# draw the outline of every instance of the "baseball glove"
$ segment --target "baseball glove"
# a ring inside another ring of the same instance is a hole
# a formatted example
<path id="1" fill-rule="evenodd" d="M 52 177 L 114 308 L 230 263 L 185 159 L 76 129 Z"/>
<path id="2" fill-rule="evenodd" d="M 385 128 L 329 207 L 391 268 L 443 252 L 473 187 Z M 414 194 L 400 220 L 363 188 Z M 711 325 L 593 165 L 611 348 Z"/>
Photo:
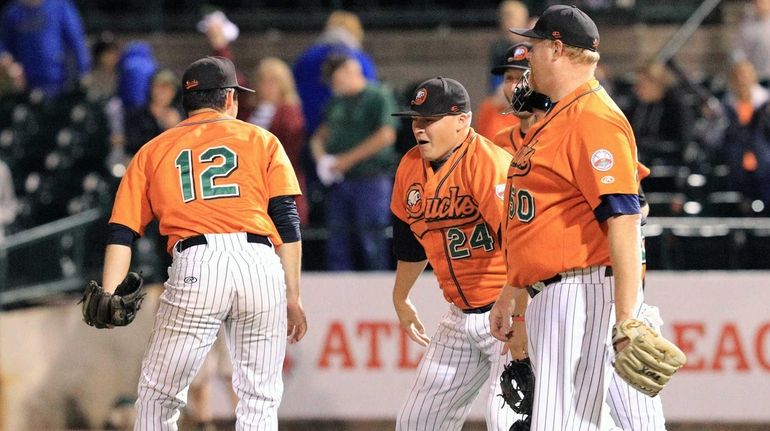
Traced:
<path id="1" fill-rule="evenodd" d="M 617 352 L 613 365 L 618 375 L 634 388 L 651 397 L 656 396 L 668 382 L 674 373 L 686 363 L 686 356 L 679 348 L 652 329 L 643 321 L 635 319 L 630 319 L 617 323 L 613 328 L 613 346 L 627 339 L 629 343 L 621 351 Z"/>
<path id="2" fill-rule="evenodd" d="M 117 287 L 114 294 L 106 292 L 97 282 L 92 280 L 88 283 L 81 299 L 83 318 L 88 325 L 101 329 L 128 325 L 133 321 L 146 293 L 142 288 L 143 278 L 138 274 L 131 271 Z"/>
<path id="3" fill-rule="evenodd" d="M 515 360 L 506 365 L 500 377 L 501 395 L 505 402 L 514 412 L 524 415 L 531 415 L 534 398 L 534 377 L 529 358 L 519 360 Z"/>

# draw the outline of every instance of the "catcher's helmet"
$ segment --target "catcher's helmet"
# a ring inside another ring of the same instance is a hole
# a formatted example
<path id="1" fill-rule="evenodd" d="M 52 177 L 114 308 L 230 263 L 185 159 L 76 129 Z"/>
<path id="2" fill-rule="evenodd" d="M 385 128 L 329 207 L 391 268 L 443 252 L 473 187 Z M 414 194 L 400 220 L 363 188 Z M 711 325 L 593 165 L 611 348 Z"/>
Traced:
<path id="1" fill-rule="evenodd" d="M 549 110 L 552 104 L 549 97 L 541 93 L 534 91 L 531 86 L 529 80 L 530 71 L 526 70 L 515 86 L 510 103 L 511 107 L 510 112 L 518 116 L 526 116 L 527 113 L 531 114 L 534 109 L 545 111 Z"/>

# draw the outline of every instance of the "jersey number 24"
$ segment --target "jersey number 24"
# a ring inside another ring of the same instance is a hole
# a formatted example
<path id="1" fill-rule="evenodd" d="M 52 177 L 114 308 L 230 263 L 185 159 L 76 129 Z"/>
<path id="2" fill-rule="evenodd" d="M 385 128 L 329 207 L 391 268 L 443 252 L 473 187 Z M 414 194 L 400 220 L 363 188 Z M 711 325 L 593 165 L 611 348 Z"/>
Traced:
<path id="1" fill-rule="evenodd" d="M 207 148 L 199 156 L 200 163 L 209 164 L 199 175 L 200 193 L 203 200 L 227 197 L 235 197 L 240 195 L 239 184 L 214 184 L 215 179 L 227 177 L 238 168 L 237 154 L 225 146 Z M 186 149 L 180 152 L 175 161 L 175 165 L 179 172 L 182 197 L 185 203 L 196 200 L 196 190 L 192 165 L 192 150 Z M 222 159 L 219 164 L 212 164 L 218 159 Z"/>

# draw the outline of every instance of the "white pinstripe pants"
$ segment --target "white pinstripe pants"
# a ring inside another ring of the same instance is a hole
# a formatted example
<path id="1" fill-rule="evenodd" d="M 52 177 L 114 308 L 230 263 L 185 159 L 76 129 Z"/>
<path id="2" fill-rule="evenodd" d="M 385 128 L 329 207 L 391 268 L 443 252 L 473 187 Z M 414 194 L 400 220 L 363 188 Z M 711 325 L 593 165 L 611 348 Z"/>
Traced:
<path id="1" fill-rule="evenodd" d="M 407 398 L 398 415 L 396 429 L 405 431 L 430 430 L 460 430 L 483 385 L 491 388 L 485 415 L 488 430 L 507 431 L 518 416 L 499 398 L 500 390 L 499 378 L 505 365 L 511 360 L 510 355 L 501 355 L 503 344 L 490 335 L 489 313 L 465 314 L 453 304 L 444 316 L 430 342 L 418 368 L 417 374 Z"/>
<path id="2" fill-rule="evenodd" d="M 605 266 L 565 272 L 561 281 L 545 287 L 532 301 L 526 313 L 526 322 L 529 339 L 529 353 L 536 376 L 536 386 L 532 425 L 532 431 L 601 431 L 617 429 L 613 420 L 626 430 L 640 431 L 665 429 L 659 397 L 650 398 L 630 388 L 616 376 L 611 365 L 613 354 L 611 343 L 611 328 L 615 321 L 614 306 L 614 278 L 605 276 Z M 643 300 L 640 285 L 639 302 Z"/>
<path id="3" fill-rule="evenodd" d="M 238 398 L 236 430 L 277 430 L 277 411 L 283 391 L 282 369 L 286 345 L 287 316 L 284 274 L 279 258 L 269 246 L 247 242 L 245 233 L 206 234 L 207 245 L 193 246 L 179 253 L 174 247 L 173 262 L 157 314 L 153 331 L 142 365 L 138 391 L 136 430 L 176 430 L 181 408 L 186 404 L 188 388 L 214 342 L 220 326 L 224 324 L 227 344 L 233 366 L 233 386 Z"/>

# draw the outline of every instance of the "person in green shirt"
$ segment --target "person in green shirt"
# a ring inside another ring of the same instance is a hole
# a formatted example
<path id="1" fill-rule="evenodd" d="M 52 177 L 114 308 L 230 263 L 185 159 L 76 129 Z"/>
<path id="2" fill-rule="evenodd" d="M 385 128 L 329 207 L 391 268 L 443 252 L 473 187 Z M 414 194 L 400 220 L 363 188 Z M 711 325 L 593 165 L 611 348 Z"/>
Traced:
<path id="1" fill-rule="evenodd" d="M 323 75 L 332 89 L 334 96 L 326 107 L 323 122 L 311 137 L 310 144 L 318 176 L 322 183 L 329 188 L 326 198 L 326 221 L 329 234 L 326 244 L 327 270 L 346 271 L 355 269 L 355 255 L 361 255 L 364 270 L 384 270 L 390 267 L 390 254 L 385 230 L 390 224 L 389 204 L 392 187 L 392 175 L 397 160 L 394 145 L 398 123 L 389 113 L 396 111 L 396 103 L 391 91 L 380 84 L 368 82 L 357 59 L 343 54 L 333 54 L 323 64 Z"/>

